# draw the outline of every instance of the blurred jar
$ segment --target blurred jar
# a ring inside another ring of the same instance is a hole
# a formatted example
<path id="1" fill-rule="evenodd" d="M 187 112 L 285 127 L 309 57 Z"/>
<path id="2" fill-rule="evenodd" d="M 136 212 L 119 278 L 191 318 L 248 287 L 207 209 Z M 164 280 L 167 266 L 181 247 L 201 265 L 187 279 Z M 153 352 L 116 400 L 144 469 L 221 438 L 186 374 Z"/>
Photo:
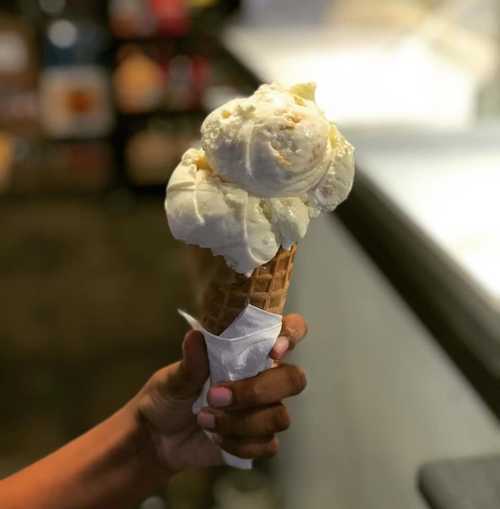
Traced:
<path id="1" fill-rule="evenodd" d="M 157 109 L 161 104 L 164 97 L 166 82 L 166 76 L 165 65 L 148 54 L 145 49 L 135 45 L 127 45 L 121 49 L 118 55 L 119 61 L 113 77 L 113 83 L 118 109 L 125 113 L 139 113 L 148 112 Z"/>
<path id="2" fill-rule="evenodd" d="M 81 139 L 102 137 L 109 134 L 113 125 L 113 114 L 106 57 L 110 42 L 106 29 L 98 22 L 97 7 L 91 9 L 92 3 L 74 3 L 62 2 L 63 6 L 57 12 L 55 16 L 48 14 L 45 23 L 43 42 L 43 68 L 40 79 L 40 101 L 42 125 L 49 136 L 60 139 L 69 138 Z"/>

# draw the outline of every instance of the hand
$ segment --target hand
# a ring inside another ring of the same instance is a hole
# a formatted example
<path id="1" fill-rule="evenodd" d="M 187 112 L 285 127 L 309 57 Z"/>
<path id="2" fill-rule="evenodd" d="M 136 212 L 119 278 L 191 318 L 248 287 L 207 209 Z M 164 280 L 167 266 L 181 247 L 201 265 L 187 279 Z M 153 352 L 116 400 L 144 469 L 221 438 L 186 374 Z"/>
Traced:
<path id="1" fill-rule="evenodd" d="M 198 416 L 192 414 L 192 405 L 199 395 L 209 373 L 207 353 L 201 333 L 193 331 L 187 332 L 183 344 L 183 360 L 157 372 L 133 401 L 138 410 L 141 421 L 150 434 L 158 458 L 162 467 L 172 474 L 189 467 L 204 467 L 222 464 L 220 448 L 207 437 L 204 428 L 214 433 L 218 445 L 227 452 L 243 458 L 273 457 L 278 451 L 278 442 L 275 434 L 288 428 L 290 424 L 290 418 L 282 400 L 302 392 L 306 385 L 305 375 L 301 368 L 292 365 L 279 363 L 286 353 L 294 348 L 307 332 L 306 323 L 300 315 L 290 315 L 284 318 L 282 332 L 270 355 L 276 362 L 276 366 L 252 378 L 235 382 L 220 384 L 210 389 L 208 396 L 209 407 L 203 409 Z"/>

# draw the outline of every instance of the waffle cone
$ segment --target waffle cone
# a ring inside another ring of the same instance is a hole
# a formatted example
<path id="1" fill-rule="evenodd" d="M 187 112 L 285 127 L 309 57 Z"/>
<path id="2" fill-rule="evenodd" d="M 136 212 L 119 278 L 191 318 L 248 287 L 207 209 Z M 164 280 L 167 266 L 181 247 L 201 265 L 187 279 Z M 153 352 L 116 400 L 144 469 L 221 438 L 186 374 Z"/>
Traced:
<path id="1" fill-rule="evenodd" d="M 213 334 L 220 335 L 235 319 L 243 310 L 249 304 L 273 313 L 282 314 L 285 306 L 293 269 L 296 250 L 295 244 L 289 251 L 281 249 L 271 261 L 255 270 L 251 277 L 247 277 L 230 269 L 222 257 L 212 257 L 211 278 L 206 285 L 202 300 L 201 322 L 206 329 Z"/>

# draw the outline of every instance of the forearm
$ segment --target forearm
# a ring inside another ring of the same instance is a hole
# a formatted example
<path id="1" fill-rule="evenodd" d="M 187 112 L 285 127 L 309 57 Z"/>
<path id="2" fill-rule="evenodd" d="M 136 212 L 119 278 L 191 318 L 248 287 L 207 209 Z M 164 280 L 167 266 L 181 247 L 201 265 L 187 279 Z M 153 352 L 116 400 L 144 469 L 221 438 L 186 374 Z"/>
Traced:
<path id="1" fill-rule="evenodd" d="M 49 456 L 6 479 L 0 483 L 0 508 L 5 509 L 76 509 L 123 509 L 132 507 L 152 492 L 163 481 L 167 481 L 168 473 L 160 468 L 156 460 L 154 450 L 147 431 L 140 423 L 131 403 L 104 422 Z"/>

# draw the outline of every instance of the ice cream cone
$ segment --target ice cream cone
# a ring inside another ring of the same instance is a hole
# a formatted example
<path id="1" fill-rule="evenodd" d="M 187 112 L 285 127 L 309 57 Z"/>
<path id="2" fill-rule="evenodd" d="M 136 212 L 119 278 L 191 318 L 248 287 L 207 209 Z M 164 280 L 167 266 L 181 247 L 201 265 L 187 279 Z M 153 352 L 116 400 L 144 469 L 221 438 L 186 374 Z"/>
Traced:
<path id="1" fill-rule="evenodd" d="M 204 249 L 197 246 L 186 245 L 181 258 L 184 270 L 187 277 L 187 282 L 189 286 L 189 294 L 191 295 L 193 310 L 196 316 L 201 316 L 203 311 L 203 297 L 208 284 L 212 279 L 212 273 L 215 268 L 214 257 L 212 253 L 209 249 Z"/>
<path id="2" fill-rule="evenodd" d="M 256 269 L 249 278 L 244 275 L 234 271 L 226 264 L 223 257 L 215 257 L 212 267 L 212 276 L 205 289 L 203 299 L 201 324 L 212 334 L 220 335 L 229 326 L 249 303 L 263 310 L 282 315 L 285 306 L 293 269 L 296 250 L 295 244 L 288 251 L 281 248 L 272 260 Z"/>

